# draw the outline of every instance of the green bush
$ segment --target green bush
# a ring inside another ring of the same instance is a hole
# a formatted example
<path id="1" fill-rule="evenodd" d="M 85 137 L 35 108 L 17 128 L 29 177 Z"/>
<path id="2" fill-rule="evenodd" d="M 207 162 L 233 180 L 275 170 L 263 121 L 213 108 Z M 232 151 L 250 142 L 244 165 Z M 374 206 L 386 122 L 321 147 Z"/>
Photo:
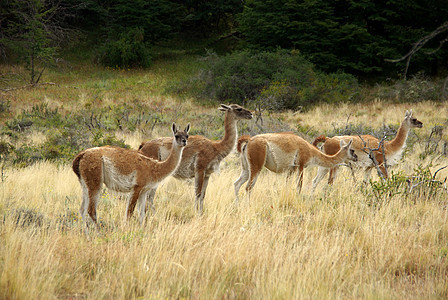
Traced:
<path id="1" fill-rule="evenodd" d="M 438 201 L 446 198 L 446 194 L 448 191 L 445 184 L 446 178 L 438 180 L 436 178 L 438 171 L 443 170 L 446 166 L 440 168 L 433 173 L 429 169 L 434 166 L 431 164 L 424 166 L 420 164 L 414 168 L 413 174 L 408 176 L 402 173 L 392 173 L 388 180 L 370 181 L 368 186 L 362 186 L 361 192 L 366 196 L 367 204 L 378 209 L 383 204 L 389 202 L 397 195 L 401 197 L 403 196 L 414 203 L 418 201 Z"/>
<path id="2" fill-rule="evenodd" d="M 3 113 L 9 112 L 11 107 L 11 103 L 10 100 L 6 100 L 0 99 L 0 114 Z"/>
<path id="3" fill-rule="evenodd" d="M 124 148 L 130 148 L 129 144 L 128 146 L 123 140 L 118 140 L 114 134 L 106 133 L 104 131 L 100 130 L 95 130 L 94 133 L 92 141 L 93 146 L 98 147 L 109 145 L 110 146 L 116 146 Z"/>
<path id="4" fill-rule="evenodd" d="M 12 163 L 20 167 L 25 167 L 25 166 L 33 164 L 38 161 L 43 160 L 43 158 L 40 152 L 40 148 L 30 145 L 23 145 L 19 147 L 18 147 L 13 151 L 14 155 L 12 159 Z"/>
<path id="5" fill-rule="evenodd" d="M 208 55 L 205 59 L 206 65 L 197 78 L 202 84 L 200 93 L 203 97 L 215 99 L 221 101 L 229 99 L 235 102 L 243 103 L 245 99 L 251 100 L 256 98 L 264 88 L 265 88 L 273 81 L 285 80 L 289 82 L 300 82 L 305 81 L 312 76 L 313 70 L 312 64 L 296 53 L 284 50 L 279 50 L 275 52 L 268 52 L 252 53 L 248 51 L 235 52 L 235 53 L 220 57 L 213 53 Z"/>
<path id="6" fill-rule="evenodd" d="M 389 85 L 379 85 L 376 90 L 375 97 L 380 99 L 394 102 L 409 103 L 414 103 L 431 100 L 434 101 L 441 101 L 442 83 L 431 80 L 427 78 L 422 74 L 418 74 L 407 80 L 398 80 Z"/>
<path id="7" fill-rule="evenodd" d="M 113 132 L 118 129 L 129 130 L 135 130 L 138 125 L 145 120 L 146 116 L 143 117 L 141 111 L 135 112 L 137 106 L 112 106 L 106 109 L 92 110 L 89 115 L 86 111 L 81 110 L 73 114 L 63 115 L 56 109 L 51 109 L 45 104 L 40 104 L 22 112 L 13 119 L 7 122 L 1 130 L 1 134 L 11 136 L 14 141 L 20 141 L 18 146 L 14 146 L 5 142 L 0 143 L 0 158 L 17 166 L 26 166 L 42 160 L 61 161 L 71 161 L 78 152 L 84 149 L 96 146 L 111 145 L 128 148 L 124 141 L 116 138 Z M 33 145 L 26 142 L 28 131 L 24 129 L 31 128 L 45 133 L 46 140 L 42 144 Z M 116 119 L 121 115 L 122 119 Z"/>
<path id="8" fill-rule="evenodd" d="M 6 122 L 6 126 L 9 130 L 18 132 L 22 132 L 31 127 L 36 127 L 40 129 L 64 126 L 65 120 L 58 110 L 57 108 L 53 109 L 49 108 L 46 103 L 41 103 L 43 104 L 33 105 L 31 109 L 22 111 L 22 113 L 14 118 Z"/>
<path id="9" fill-rule="evenodd" d="M 205 66 L 197 77 L 190 85 L 192 89 L 199 97 L 211 99 L 218 101 L 230 101 L 241 104 L 253 101 L 258 105 L 271 110 L 295 109 L 320 102 L 333 103 L 337 102 L 358 100 L 356 96 L 360 92 L 356 78 L 351 75 L 342 73 L 326 74 L 316 71 L 313 65 L 296 51 L 278 50 L 274 52 L 256 52 L 242 51 L 220 57 L 213 53 L 209 54 L 205 59 Z"/>
<path id="10" fill-rule="evenodd" d="M 152 58 L 149 44 L 145 42 L 144 31 L 142 28 L 131 28 L 126 32 L 122 33 L 117 40 L 110 41 L 105 44 L 101 50 L 100 62 L 105 66 L 116 68 L 143 67 L 149 67 L 151 63 Z"/>

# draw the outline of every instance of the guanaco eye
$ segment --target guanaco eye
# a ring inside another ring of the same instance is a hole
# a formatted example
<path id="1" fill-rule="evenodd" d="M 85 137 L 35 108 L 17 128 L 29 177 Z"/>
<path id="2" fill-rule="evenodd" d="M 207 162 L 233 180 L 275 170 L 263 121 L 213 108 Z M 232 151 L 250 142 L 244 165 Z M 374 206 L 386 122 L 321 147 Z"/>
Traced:
<path id="1" fill-rule="evenodd" d="M 237 108 L 237 111 L 240 111 L 238 112 L 242 111 L 242 108 Z"/>

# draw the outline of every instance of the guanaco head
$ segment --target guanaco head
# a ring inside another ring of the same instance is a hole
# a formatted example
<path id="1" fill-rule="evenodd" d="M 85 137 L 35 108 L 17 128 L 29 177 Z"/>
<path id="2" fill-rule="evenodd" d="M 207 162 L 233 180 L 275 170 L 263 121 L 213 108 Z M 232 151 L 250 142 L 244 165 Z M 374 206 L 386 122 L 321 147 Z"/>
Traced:
<path id="1" fill-rule="evenodd" d="M 346 158 L 346 160 L 357 161 L 358 161 L 358 157 L 355 152 L 351 147 L 352 143 L 353 143 L 353 139 L 349 139 L 351 140 L 347 143 L 343 140 L 340 140 L 340 144 L 341 148 L 340 150 L 341 152 L 343 151 L 347 153 Z"/>
<path id="2" fill-rule="evenodd" d="M 239 105 L 235 104 L 227 105 L 223 104 L 222 103 L 218 109 L 232 114 L 236 120 L 243 119 L 252 119 L 253 116 L 251 112 L 248 110 Z"/>
<path id="3" fill-rule="evenodd" d="M 410 111 L 406 111 L 405 116 L 405 117 L 404 121 L 406 125 L 410 128 L 421 128 L 423 127 L 423 123 L 416 118 L 411 115 L 413 114 L 412 109 Z"/>
<path id="4" fill-rule="evenodd" d="M 190 129 L 190 123 L 188 123 L 188 124 L 184 130 L 185 131 L 179 131 L 175 123 L 173 123 L 172 126 L 172 131 L 174 136 L 175 142 L 179 147 L 184 147 L 187 145 L 187 141 L 189 136 L 188 133 Z"/>

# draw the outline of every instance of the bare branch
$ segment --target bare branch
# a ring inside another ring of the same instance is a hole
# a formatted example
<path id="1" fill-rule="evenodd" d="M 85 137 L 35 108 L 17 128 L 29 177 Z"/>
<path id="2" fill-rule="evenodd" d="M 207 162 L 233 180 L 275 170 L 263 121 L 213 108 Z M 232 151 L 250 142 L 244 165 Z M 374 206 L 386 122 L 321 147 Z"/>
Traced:
<path id="1" fill-rule="evenodd" d="M 42 83 L 28 84 L 20 87 L 6 88 L 1 88 L 0 90 L 4 92 L 8 92 L 16 90 L 31 88 L 33 87 L 45 85 L 56 85 L 56 83 L 52 82 L 46 82 Z"/>
<path id="2" fill-rule="evenodd" d="M 365 147 L 361 150 L 370 156 L 369 157 L 372 161 L 377 171 L 378 175 L 382 180 L 386 179 L 387 169 L 386 164 L 387 166 L 384 150 L 384 143 L 386 139 L 386 135 L 385 133 L 383 137 L 381 140 L 378 145 L 378 147 L 374 149 L 370 148 L 364 140 L 361 135 L 357 135 L 361 140 L 363 143 L 363 147 Z M 383 164 L 386 171 L 386 174 L 383 174 L 383 172 L 380 168 L 380 166 L 374 154 L 374 151 L 380 151 L 380 148 L 383 156 Z M 365 150 L 367 149 L 368 151 Z"/>
<path id="3" fill-rule="evenodd" d="M 423 183 L 423 181 L 421 181 L 417 183 L 412 185 L 413 186 L 410 186 L 409 193 L 412 193 L 412 190 L 416 187 Z M 409 180 L 409 185 L 410 185 L 410 181 Z"/>
<path id="4" fill-rule="evenodd" d="M 433 176 L 433 178 L 434 180 L 438 172 L 448 167 L 448 165 L 440 168 L 436 171 L 435 172 Z"/>
<path id="5" fill-rule="evenodd" d="M 448 42 L 448 37 L 444 39 L 439 42 L 439 46 L 435 49 L 431 51 L 427 51 L 426 54 L 431 55 L 435 53 L 440 50 L 440 49 L 443 45 L 444 43 Z"/>
<path id="6" fill-rule="evenodd" d="M 448 22 L 445 22 L 435 30 L 429 34 L 425 36 L 415 43 L 412 48 L 407 54 L 400 58 L 396 59 L 385 59 L 385 61 L 390 62 L 396 63 L 401 61 L 406 60 L 406 67 L 404 73 L 404 78 L 406 78 L 407 73 L 412 56 L 417 52 L 430 40 L 439 34 L 444 32 L 448 30 Z"/>

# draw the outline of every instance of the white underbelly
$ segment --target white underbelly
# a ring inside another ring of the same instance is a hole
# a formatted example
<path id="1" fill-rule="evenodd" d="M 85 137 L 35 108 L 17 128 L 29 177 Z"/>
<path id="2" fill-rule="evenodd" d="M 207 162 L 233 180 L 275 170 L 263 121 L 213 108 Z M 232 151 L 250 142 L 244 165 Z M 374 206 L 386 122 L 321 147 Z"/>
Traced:
<path id="1" fill-rule="evenodd" d="M 284 172 L 288 170 L 296 164 L 297 152 L 293 153 L 289 153 L 285 152 L 278 147 L 274 144 L 268 144 L 265 167 L 274 172 L 279 173 Z"/>
<path id="2" fill-rule="evenodd" d="M 103 181 L 106 186 L 110 189 L 120 192 L 130 192 L 136 184 L 136 171 L 126 175 L 121 174 L 110 159 L 106 157 L 103 157 Z"/>

